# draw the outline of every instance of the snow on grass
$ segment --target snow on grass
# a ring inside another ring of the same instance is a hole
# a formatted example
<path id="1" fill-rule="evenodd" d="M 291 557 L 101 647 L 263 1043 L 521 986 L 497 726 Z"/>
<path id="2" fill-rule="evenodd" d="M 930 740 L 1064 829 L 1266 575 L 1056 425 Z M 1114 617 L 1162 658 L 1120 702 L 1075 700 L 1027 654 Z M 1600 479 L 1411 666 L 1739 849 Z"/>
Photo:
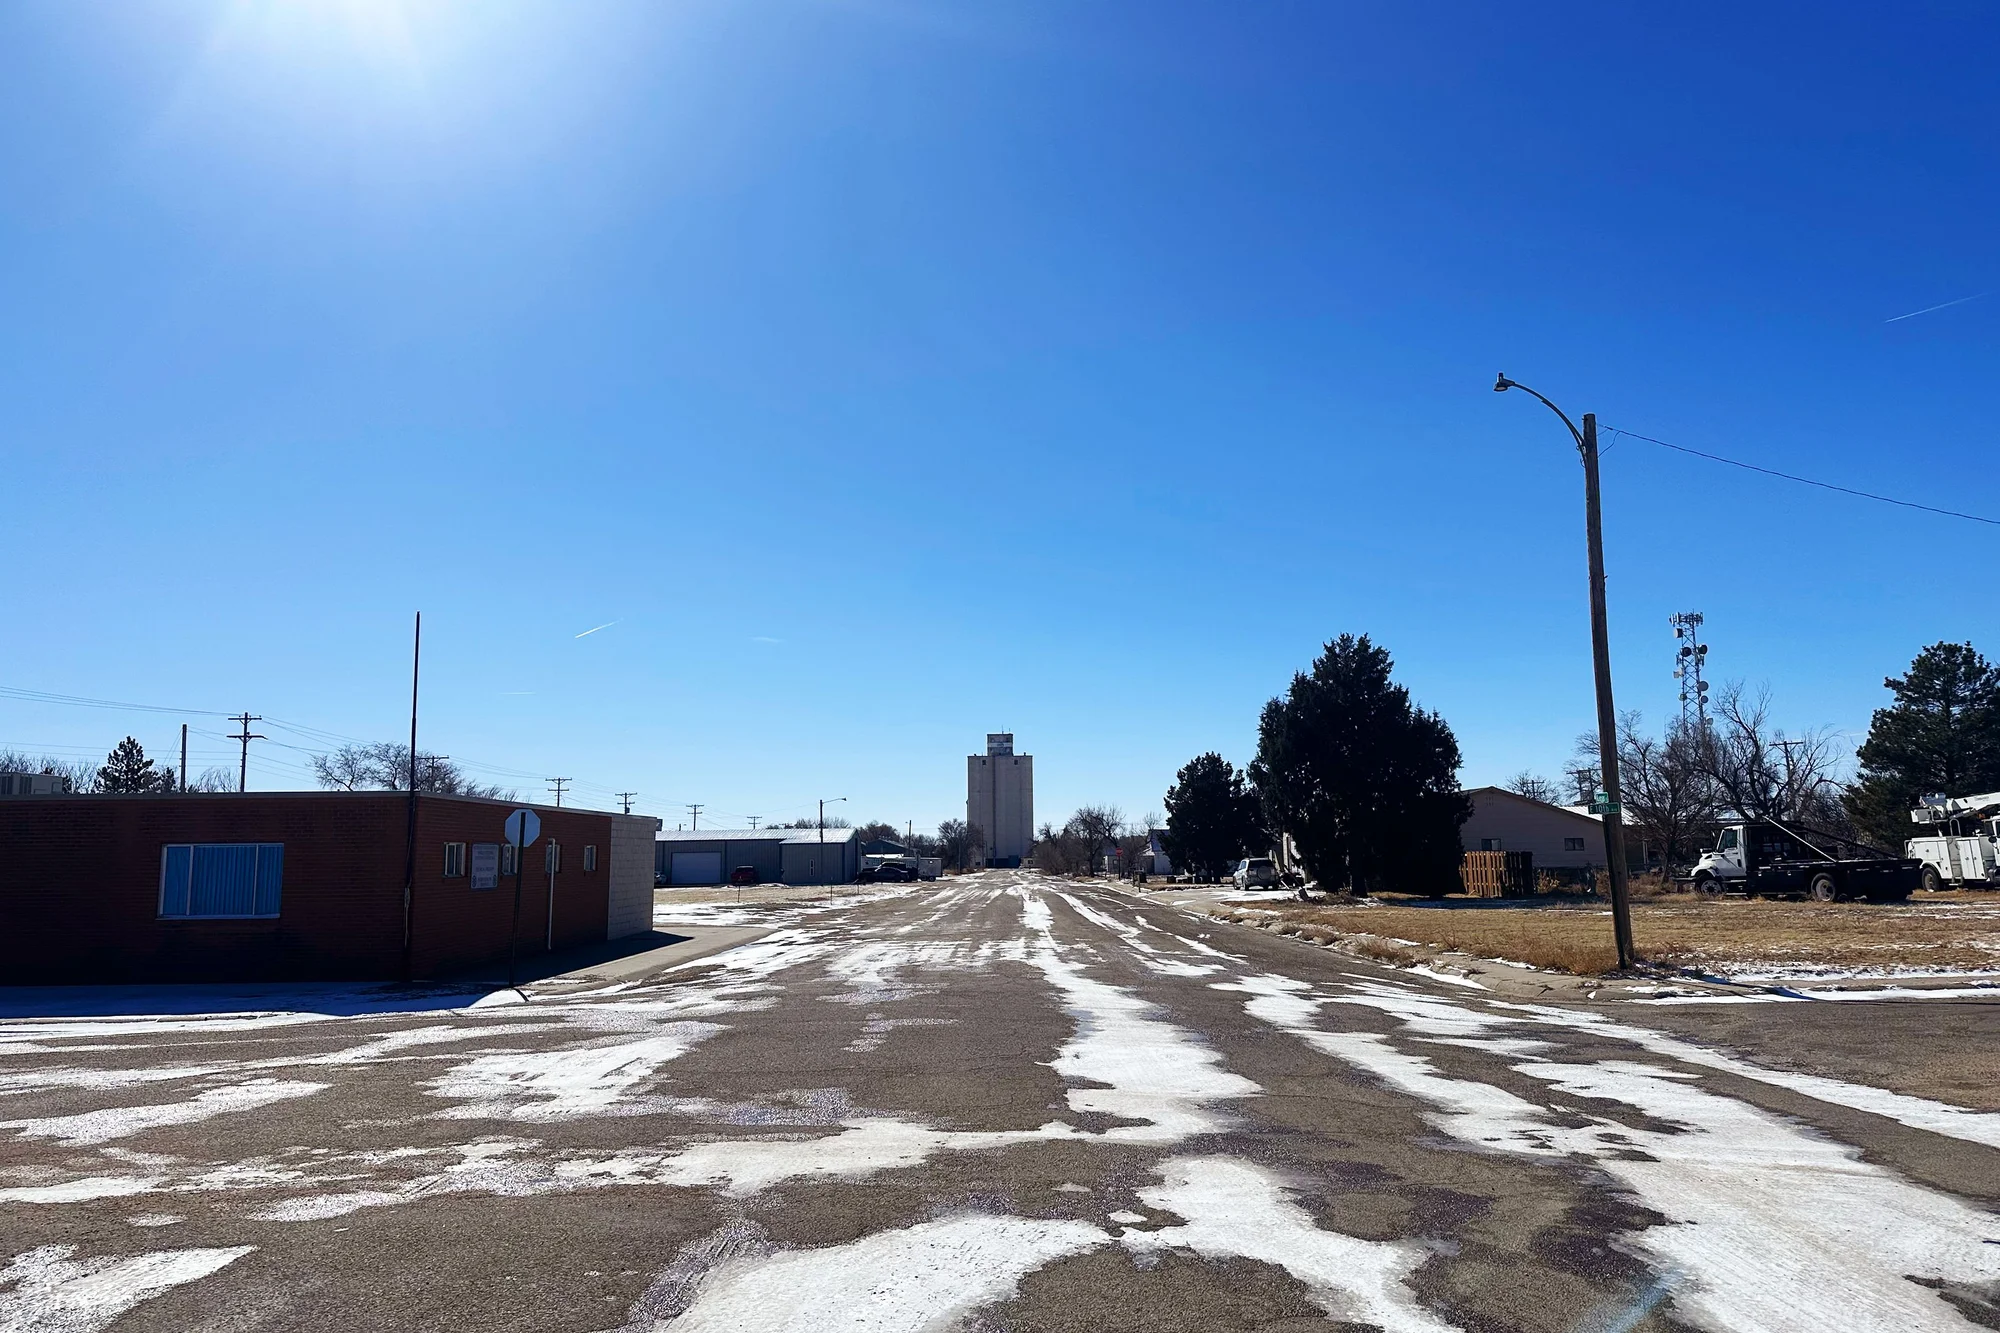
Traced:
<path id="1" fill-rule="evenodd" d="M 166 1251 L 129 1256 L 103 1256 L 77 1260 L 74 1245 L 48 1245 L 14 1256 L 0 1271 L 0 1330 L 10 1333 L 98 1333 L 135 1306 L 170 1289 L 208 1276 L 254 1250 L 254 1246 Z"/>
<path id="2" fill-rule="evenodd" d="M 207 1088 L 180 1102 L 111 1108 L 69 1115 L 0 1121 L 0 1128 L 13 1129 L 23 1137 L 52 1138 L 66 1145 L 99 1144 L 155 1128 L 198 1122 L 220 1114 L 253 1109 L 280 1101 L 317 1093 L 329 1086 L 323 1083 L 261 1079 Z"/>
<path id="3" fill-rule="evenodd" d="M 701 1041 L 724 1030 L 719 1024 L 680 1021 L 658 1027 L 655 1035 L 624 1043 L 527 1052 L 485 1054 L 445 1072 L 424 1086 L 431 1095 L 465 1103 L 438 1113 L 445 1118 L 483 1118 L 547 1121 L 613 1113 L 622 1098 L 650 1079 L 661 1065 L 681 1055 Z"/>
<path id="4" fill-rule="evenodd" d="M 1136 1252 L 1171 1248 L 1192 1250 L 1206 1258 L 1244 1257 L 1281 1267 L 1308 1287 L 1312 1301 L 1335 1320 L 1378 1327 L 1386 1333 L 1442 1333 L 1453 1328 L 1420 1307 L 1408 1285 L 1410 1275 L 1432 1252 L 1417 1242 L 1363 1240 L 1319 1227 L 1272 1173 L 1247 1161 L 1223 1157 L 1175 1158 L 1160 1165 L 1163 1184 L 1137 1191 L 1147 1206 L 1180 1215 L 1183 1224 L 1156 1230 L 1123 1232 L 1122 1243 Z M 1142 1220 L 1131 1214 L 1111 1214 L 1112 1221 Z"/>
<path id="5" fill-rule="evenodd" d="M 1103 1230 L 1084 1222 L 965 1214 L 865 1236 L 847 1244 L 726 1261 L 711 1271 L 694 1292 L 692 1305 L 668 1326 L 675 1333 L 786 1333 L 809 1328 L 818 1333 L 917 1333 L 954 1327 L 974 1311 L 1012 1296 L 1021 1277 L 1052 1262 L 1099 1247 L 1111 1239 Z"/>

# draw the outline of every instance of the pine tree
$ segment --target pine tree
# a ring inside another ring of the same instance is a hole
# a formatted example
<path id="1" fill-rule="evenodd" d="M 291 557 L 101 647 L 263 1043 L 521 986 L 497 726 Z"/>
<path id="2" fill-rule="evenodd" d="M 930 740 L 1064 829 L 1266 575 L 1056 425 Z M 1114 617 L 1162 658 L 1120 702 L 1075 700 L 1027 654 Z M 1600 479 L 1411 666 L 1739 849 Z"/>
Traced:
<path id="1" fill-rule="evenodd" d="M 173 783 L 172 774 L 156 769 L 154 762 L 146 757 L 143 748 L 135 738 L 128 736 L 109 753 L 105 764 L 98 769 L 96 779 L 97 790 L 104 793 L 132 793 L 171 790 Z"/>
<path id="2" fill-rule="evenodd" d="M 2000 671 L 1968 643 L 1939 642 L 1921 650 L 1904 676 L 1883 682 L 1896 698 L 1893 704 L 1874 713 L 1868 737 L 1857 753 L 1860 775 L 1844 796 L 1847 810 L 1861 834 L 1886 849 L 1897 850 L 1914 829 L 1909 814 L 1925 794 L 1968 795 L 2000 789 Z"/>
<path id="3" fill-rule="evenodd" d="M 1260 720 L 1259 750 L 1249 770 L 1273 827 L 1292 835 L 1310 872 L 1324 888 L 1388 889 L 1443 894 L 1456 886 L 1460 854 L 1459 828 L 1471 814 L 1470 801 L 1457 789 L 1461 755 L 1451 729 L 1438 714 L 1413 707 L 1407 689 L 1391 681 L 1392 657 L 1364 636 L 1345 635 L 1328 644 L 1309 672 L 1296 675 L 1288 693 L 1267 703 Z"/>
<path id="4" fill-rule="evenodd" d="M 1175 866 L 1202 878 L 1215 879 L 1262 840 L 1257 795 L 1246 786 L 1244 776 L 1219 754 L 1211 752 L 1196 757 L 1177 772 L 1176 781 L 1164 797 L 1166 810 L 1165 849 Z"/>

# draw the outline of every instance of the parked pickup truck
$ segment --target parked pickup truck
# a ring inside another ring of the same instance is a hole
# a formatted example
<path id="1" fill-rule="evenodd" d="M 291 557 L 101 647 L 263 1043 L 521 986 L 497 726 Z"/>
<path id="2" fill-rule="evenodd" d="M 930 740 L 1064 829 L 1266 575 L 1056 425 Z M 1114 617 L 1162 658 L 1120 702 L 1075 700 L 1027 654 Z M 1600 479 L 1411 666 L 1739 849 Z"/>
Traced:
<path id="1" fill-rule="evenodd" d="M 1752 820 L 1723 826 L 1715 847 L 1701 856 L 1692 871 L 1696 889 L 1706 892 L 1741 892 L 1747 896 L 1802 897 L 1827 902 L 1853 898 L 1883 901 L 1905 900 L 1921 882 L 1922 862 L 1913 858 L 1893 856 L 1855 843 L 1856 848 L 1877 854 L 1864 857 L 1840 857 L 1829 851 L 1847 840 L 1773 820 Z"/>

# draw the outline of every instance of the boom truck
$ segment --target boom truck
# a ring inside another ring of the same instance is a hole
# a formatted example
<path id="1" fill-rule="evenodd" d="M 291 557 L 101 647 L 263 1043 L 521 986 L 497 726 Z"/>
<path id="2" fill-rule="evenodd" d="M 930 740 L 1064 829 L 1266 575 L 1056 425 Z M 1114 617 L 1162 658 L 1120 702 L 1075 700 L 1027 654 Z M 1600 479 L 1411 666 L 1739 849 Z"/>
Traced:
<path id="1" fill-rule="evenodd" d="M 1905 900 L 1922 880 L 1922 862 L 1910 857 L 1900 858 L 1853 840 L 1771 818 L 1730 822 L 1721 828 L 1715 848 L 1702 854 L 1691 873 L 1696 890 L 1713 893 L 1740 892 L 1747 896 L 1802 897 L 1825 902 L 1854 898 L 1882 901 Z M 1873 856 L 1837 856 L 1830 850 L 1845 842 Z"/>
<path id="2" fill-rule="evenodd" d="M 1911 813 L 1912 820 L 1927 831 L 1906 841 L 1905 854 L 1922 862 L 1921 885 L 1926 891 L 1936 891 L 1948 886 L 2000 887 L 2000 791 L 1956 798 L 1928 794 Z"/>

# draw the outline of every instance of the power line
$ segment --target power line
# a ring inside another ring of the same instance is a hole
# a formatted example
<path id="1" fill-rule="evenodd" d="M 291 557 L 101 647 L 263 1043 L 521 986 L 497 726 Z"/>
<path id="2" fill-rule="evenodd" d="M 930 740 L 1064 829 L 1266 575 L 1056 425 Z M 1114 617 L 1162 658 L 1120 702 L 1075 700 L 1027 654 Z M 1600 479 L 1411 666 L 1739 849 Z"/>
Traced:
<path id="1" fill-rule="evenodd" d="M 1605 426 L 1611 433 L 1746 470 L 1848 495 L 1903 507 L 2000 527 L 2000 520 L 1899 499 L 1771 469 L 1612 427 Z"/>
<path id="2" fill-rule="evenodd" d="M 113 701 L 34 690 L 0 684 L 0 696 L 30 702 L 141 712 L 201 715 L 228 718 L 228 714 L 215 710 L 176 708 L 164 706 Z"/>
<path id="3" fill-rule="evenodd" d="M 702 804 L 690 803 L 685 807 L 689 810 L 691 817 L 691 828 L 698 830 L 699 824 L 699 816 L 704 808 Z"/>
<path id="4" fill-rule="evenodd" d="M 565 787 L 570 784 L 571 780 L 563 777 L 553 777 L 546 780 L 547 784 L 553 792 L 556 807 L 561 808 Z"/>
<path id="5" fill-rule="evenodd" d="M 632 798 L 639 793 L 628 791 L 615 793 L 616 798 L 620 800 L 622 807 L 622 813 L 630 815 Z"/>

